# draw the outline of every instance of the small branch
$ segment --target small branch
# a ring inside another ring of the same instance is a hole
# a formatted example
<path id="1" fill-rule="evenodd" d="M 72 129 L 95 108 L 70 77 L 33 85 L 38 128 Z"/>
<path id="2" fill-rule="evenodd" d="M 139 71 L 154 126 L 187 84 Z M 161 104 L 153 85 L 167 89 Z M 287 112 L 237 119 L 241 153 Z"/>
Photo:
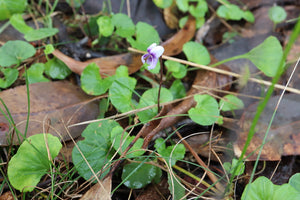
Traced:
<path id="1" fill-rule="evenodd" d="M 222 74 L 239 78 L 243 76 L 242 75 L 224 70 L 216 68 L 213 68 L 209 66 L 203 65 L 198 64 L 184 60 L 168 56 L 163 55 L 162 58 L 168 60 L 170 60 L 195 67 L 206 70 L 211 71 Z M 288 87 L 283 86 L 285 85 L 275 84 L 275 88 L 283 90 L 286 89 L 286 91 L 288 91 L 296 94 L 300 94 L 300 90 L 294 88 Z M 258 79 L 254 78 L 250 78 L 247 80 L 254 82 L 268 86 L 272 85 L 272 83 L 268 81 Z M 143 54 L 146 52 L 131 48 L 128 48 L 128 50 L 134 52 Z"/>
<path id="2" fill-rule="evenodd" d="M 160 63 L 160 80 L 159 84 L 158 97 L 158 104 L 157 102 L 158 109 L 158 113 L 160 113 L 160 98 L 161 90 L 163 79 L 163 62 L 162 57 L 161 55 L 159 59 Z"/>

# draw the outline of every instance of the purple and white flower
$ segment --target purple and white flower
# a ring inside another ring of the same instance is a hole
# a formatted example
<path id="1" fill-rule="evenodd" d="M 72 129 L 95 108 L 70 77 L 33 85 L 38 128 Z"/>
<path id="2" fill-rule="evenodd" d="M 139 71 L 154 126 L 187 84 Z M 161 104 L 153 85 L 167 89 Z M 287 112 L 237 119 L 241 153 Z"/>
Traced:
<path id="1" fill-rule="evenodd" d="M 149 53 L 143 55 L 141 59 L 144 65 L 145 61 L 149 66 L 148 65 L 148 70 L 154 69 L 158 61 L 159 57 L 163 54 L 164 50 L 165 49 L 161 46 L 157 46 L 157 45 L 158 44 L 154 43 L 147 48 L 147 52 Z"/>

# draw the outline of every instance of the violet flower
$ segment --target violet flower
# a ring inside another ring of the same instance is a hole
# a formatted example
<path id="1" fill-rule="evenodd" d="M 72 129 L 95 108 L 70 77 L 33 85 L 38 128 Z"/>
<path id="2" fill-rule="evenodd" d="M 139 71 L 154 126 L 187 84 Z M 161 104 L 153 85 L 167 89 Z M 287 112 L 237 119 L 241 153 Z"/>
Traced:
<path id="1" fill-rule="evenodd" d="M 144 65 L 145 61 L 149 66 L 148 65 L 148 70 L 154 69 L 158 61 L 159 57 L 163 54 L 164 50 L 165 49 L 161 46 L 157 46 L 157 45 L 158 44 L 154 43 L 147 48 L 147 52 L 149 53 L 143 55 L 141 59 Z"/>

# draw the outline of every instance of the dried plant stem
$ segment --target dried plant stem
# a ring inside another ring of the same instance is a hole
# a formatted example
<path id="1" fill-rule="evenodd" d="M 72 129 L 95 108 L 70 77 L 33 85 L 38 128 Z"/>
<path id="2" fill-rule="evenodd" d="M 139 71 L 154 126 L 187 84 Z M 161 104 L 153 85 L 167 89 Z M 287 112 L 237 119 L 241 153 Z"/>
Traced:
<path id="1" fill-rule="evenodd" d="M 217 73 L 235 77 L 238 78 L 242 77 L 242 75 L 224 70 L 203 65 L 198 64 L 188 61 L 172 57 L 163 55 L 162 58 L 167 60 L 171 60 L 177 62 L 187 65 L 188 65 L 202 69 L 215 72 Z M 287 89 L 285 90 L 293 93 L 300 94 L 300 90 L 282 85 L 278 84 L 275 84 L 275 88 L 280 89 Z M 272 84 L 271 82 L 254 78 L 250 78 L 247 80 L 254 82 L 268 86 L 271 86 Z M 128 48 L 128 50 L 134 52 L 144 54 L 147 52 L 142 51 L 132 48 Z"/>
<path id="2" fill-rule="evenodd" d="M 216 188 L 221 192 L 223 192 L 225 189 L 221 184 L 215 175 L 210 171 L 208 167 L 195 151 L 181 135 L 173 126 L 173 129 L 176 133 L 177 135 L 184 145 L 192 154 L 198 163 L 200 165 L 201 165 L 209 177 L 212 182 L 216 184 Z M 215 189 L 214 191 L 216 192 Z M 213 191 L 213 188 L 212 189 Z"/>
<path id="3" fill-rule="evenodd" d="M 158 98 L 157 102 L 159 103 L 157 103 L 158 109 L 158 114 L 160 111 L 160 100 L 161 90 L 163 79 L 163 64 L 162 57 L 161 55 L 159 59 L 160 63 L 160 78 L 159 87 L 158 94 Z"/>

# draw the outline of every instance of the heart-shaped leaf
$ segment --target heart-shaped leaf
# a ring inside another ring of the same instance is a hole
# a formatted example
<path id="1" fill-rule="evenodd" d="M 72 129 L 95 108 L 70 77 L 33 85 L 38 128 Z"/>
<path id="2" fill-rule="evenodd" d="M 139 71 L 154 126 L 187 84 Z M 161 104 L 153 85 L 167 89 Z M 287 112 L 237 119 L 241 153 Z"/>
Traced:
<path id="1" fill-rule="evenodd" d="M 203 95 L 195 95 L 194 98 L 197 103 L 196 107 L 195 108 L 191 108 L 188 112 L 190 118 L 197 123 L 204 126 L 207 125 L 211 125 L 215 123 L 218 119 L 219 115 L 218 103 L 217 102 L 214 98 L 209 95 L 205 95 L 207 94 Z"/>
<path id="2" fill-rule="evenodd" d="M 54 79 L 64 79 L 69 75 L 71 74 L 71 71 L 64 62 L 55 57 L 54 58 L 45 63 L 45 73 L 49 76 Z"/>
<path id="3" fill-rule="evenodd" d="M 0 20 L 2 20 L 10 18 L 13 14 L 18 13 L 22 13 L 25 9 L 27 5 L 27 0 L 13 0 L 15 1 L 9 0 L 0 0 Z"/>
<path id="4" fill-rule="evenodd" d="M 94 95 L 100 95 L 105 93 L 110 86 L 112 82 L 111 81 L 109 78 L 103 79 L 101 77 L 99 71 L 99 67 L 94 63 L 90 63 L 83 71 L 80 78 L 81 82 L 81 87 L 87 94 Z"/>
<path id="5" fill-rule="evenodd" d="M 115 80 L 110 87 L 109 92 L 109 97 L 113 105 L 119 110 L 124 113 L 125 112 L 127 112 L 133 109 L 133 106 L 131 101 L 132 99 L 132 94 L 134 90 L 137 81 L 136 80 L 136 79 L 129 77 L 119 77 L 121 78 L 116 78 Z"/>
<path id="6" fill-rule="evenodd" d="M 185 43 L 183 47 L 183 51 L 185 54 L 188 60 L 189 61 L 194 62 L 198 64 L 206 65 L 210 63 L 210 57 L 209 53 L 206 48 L 202 45 L 196 42 L 191 41 L 186 43 Z"/>
<path id="7" fill-rule="evenodd" d="M 0 88 L 6 88 L 13 84 L 17 79 L 19 74 L 18 70 L 13 68 L 6 68 L 8 69 L 3 68 L 1 69 L 0 70 L 3 73 L 4 77 L 5 78 L 0 78 Z"/>
<path id="8" fill-rule="evenodd" d="M 87 126 L 85 130 L 83 131 L 82 135 L 85 139 L 77 143 L 78 147 L 81 152 L 81 154 L 75 146 L 72 152 L 72 159 L 76 169 L 81 176 L 87 180 L 91 178 L 93 174 L 90 168 L 91 167 L 96 174 L 100 171 L 101 177 L 105 176 L 108 172 L 108 167 L 104 168 L 107 163 L 112 157 L 110 138 L 110 133 L 114 127 L 118 127 L 119 125 L 117 122 L 110 120 L 107 121 L 96 122 Z M 89 165 L 85 162 L 88 161 Z"/>
<path id="9" fill-rule="evenodd" d="M 112 16 L 112 23 L 115 25 L 116 29 L 116 34 L 117 34 L 122 37 L 128 37 L 132 36 L 135 32 L 135 27 L 134 23 L 133 23 L 131 18 L 126 15 L 122 13 L 118 13 Z"/>
<path id="10" fill-rule="evenodd" d="M 19 149 L 17 153 L 13 156 L 9 163 L 8 168 L 7 174 L 11 184 L 17 189 L 24 192 L 31 191 L 33 190 L 43 176 L 50 170 L 51 162 L 48 157 L 48 149 L 51 156 L 50 159 L 54 159 L 58 154 L 62 146 L 58 138 L 49 134 L 38 134 L 30 137 L 21 144 Z"/>
<path id="11" fill-rule="evenodd" d="M 141 50 L 146 51 L 149 46 L 154 43 L 158 43 L 157 44 L 160 42 L 160 38 L 158 33 L 153 26 L 143 22 L 138 22 L 136 26 L 136 33 L 135 37 L 136 39 L 131 38 L 133 37 L 128 37 L 127 40 L 131 45 L 134 48 Z"/>
<path id="12" fill-rule="evenodd" d="M 243 57 L 250 60 L 254 65 L 268 76 L 273 78 L 276 74 L 278 70 L 282 70 L 280 65 L 281 60 L 283 55 L 283 51 L 281 46 L 280 43 L 276 37 L 272 36 L 270 36 L 262 43 L 256 47 L 254 48 L 249 52 L 241 56 Z"/>
<path id="13" fill-rule="evenodd" d="M 233 95 L 227 95 L 225 96 L 221 99 L 219 103 L 220 107 L 222 110 L 223 111 L 231 111 L 244 108 L 244 105 L 242 100 L 237 97 Z"/>
<path id="14" fill-rule="evenodd" d="M 36 63 L 32 65 L 31 65 L 29 69 L 27 70 L 28 82 L 30 84 L 40 82 L 47 82 L 51 81 L 43 76 L 45 75 L 43 75 L 45 67 L 43 63 Z"/>

